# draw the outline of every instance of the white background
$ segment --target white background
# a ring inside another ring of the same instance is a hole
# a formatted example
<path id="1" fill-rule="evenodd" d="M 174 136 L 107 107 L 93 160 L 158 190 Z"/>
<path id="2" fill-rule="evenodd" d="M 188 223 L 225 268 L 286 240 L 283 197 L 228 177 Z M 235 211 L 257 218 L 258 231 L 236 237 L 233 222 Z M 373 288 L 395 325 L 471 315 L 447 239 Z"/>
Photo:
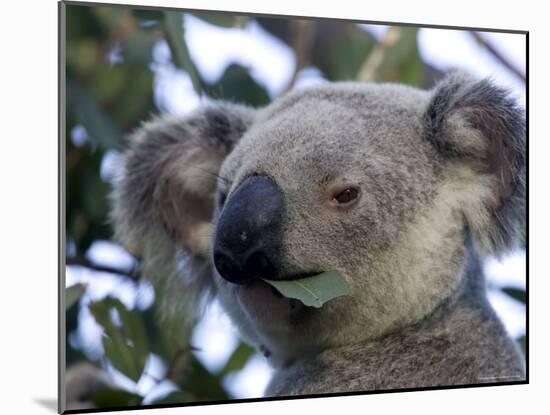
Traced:
<path id="1" fill-rule="evenodd" d="M 3 3 L 1 28 L 2 32 L 1 90 L 2 122 L 9 125 L 0 138 L 8 147 L 0 151 L 2 209 L 0 228 L 3 288 L 0 295 L 1 341 L 2 375 L 3 392 L 0 410 L 5 413 L 54 413 L 42 403 L 53 405 L 57 392 L 57 6 L 55 0 L 15 1 Z M 352 397 L 239 404 L 147 411 L 139 413 L 185 414 L 244 413 L 294 411 L 336 412 L 349 407 L 352 411 L 381 412 L 462 413 L 466 411 L 518 414 L 537 404 L 544 405 L 542 399 L 548 388 L 548 355 L 550 350 L 547 332 L 548 277 L 543 270 L 545 255 L 544 237 L 549 232 L 547 219 L 545 163 L 549 151 L 543 122 L 546 118 L 544 99 L 548 94 L 548 60 L 547 56 L 548 24 L 542 2 L 539 10 L 523 8 L 526 2 L 476 1 L 463 0 L 457 4 L 423 1 L 361 2 L 343 1 L 321 4 L 317 1 L 211 1 L 133 1 L 137 4 L 283 14 L 337 17 L 369 20 L 530 30 L 530 194 L 530 346 L 530 385 L 506 387 L 374 395 Z M 32 313 L 24 314 L 19 310 L 34 309 Z"/>

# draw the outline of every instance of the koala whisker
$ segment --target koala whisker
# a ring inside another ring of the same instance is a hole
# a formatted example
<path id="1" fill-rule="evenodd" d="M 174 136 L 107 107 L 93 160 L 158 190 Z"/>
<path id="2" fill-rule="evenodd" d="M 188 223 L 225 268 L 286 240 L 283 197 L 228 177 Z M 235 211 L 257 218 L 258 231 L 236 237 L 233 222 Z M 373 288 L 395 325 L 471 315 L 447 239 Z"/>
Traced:
<path id="1" fill-rule="evenodd" d="M 218 178 L 219 179 L 223 181 L 227 184 L 231 183 L 230 179 L 226 178 L 215 172 L 213 172 L 197 166 L 193 166 L 198 170 L 200 170 L 203 172 Z"/>

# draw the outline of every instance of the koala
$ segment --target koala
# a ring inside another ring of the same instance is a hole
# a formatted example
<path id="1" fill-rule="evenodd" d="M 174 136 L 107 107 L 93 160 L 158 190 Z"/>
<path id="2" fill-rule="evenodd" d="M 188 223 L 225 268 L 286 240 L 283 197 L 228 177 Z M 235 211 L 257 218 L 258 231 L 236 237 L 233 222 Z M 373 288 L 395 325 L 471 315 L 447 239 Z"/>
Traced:
<path id="1" fill-rule="evenodd" d="M 113 221 L 118 239 L 144 262 L 144 270 L 164 291 L 166 315 L 180 312 L 200 314 L 203 304 L 216 297 L 248 343 L 264 353 L 276 371 L 264 395 L 284 396 L 519 381 L 525 381 L 524 359 L 488 302 L 481 262 L 484 255 L 500 255 L 514 247 L 525 216 L 525 115 L 507 91 L 490 81 L 459 72 L 450 74 L 429 91 L 399 84 L 338 82 L 292 91 L 259 110 L 231 102 L 208 102 L 189 116 L 161 116 L 143 124 L 129 139 L 122 170 L 113 192 Z M 333 270 L 339 271 L 353 291 L 314 309 L 282 296 L 261 279 L 291 280 Z"/>

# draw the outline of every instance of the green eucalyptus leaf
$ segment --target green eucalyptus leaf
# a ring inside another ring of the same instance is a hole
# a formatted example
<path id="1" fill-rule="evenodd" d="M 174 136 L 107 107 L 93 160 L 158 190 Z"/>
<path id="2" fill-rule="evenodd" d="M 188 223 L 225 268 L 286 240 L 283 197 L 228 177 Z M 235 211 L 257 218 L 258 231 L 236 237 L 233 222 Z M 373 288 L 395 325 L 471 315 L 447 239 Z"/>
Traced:
<path id="1" fill-rule="evenodd" d="M 371 36 L 354 25 L 338 26 L 337 22 L 329 22 L 325 21 L 317 25 L 318 34 L 313 44 L 311 63 L 319 68 L 329 80 L 335 81 L 344 80 L 354 80 L 361 66 L 372 50 L 375 43 Z"/>
<path id="2" fill-rule="evenodd" d="M 194 395 L 184 391 L 174 391 L 165 396 L 158 399 L 150 403 L 153 405 L 168 404 L 178 404 L 195 401 Z"/>
<path id="3" fill-rule="evenodd" d="M 524 335 L 516 339 L 516 340 L 522 351 L 524 355 L 525 355 L 527 351 L 527 347 L 526 336 Z"/>
<path id="4" fill-rule="evenodd" d="M 66 33 L 67 43 L 75 44 L 84 39 L 94 38 L 102 41 L 107 37 L 108 32 L 102 25 L 94 11 L 95 8 L 91 7 L 72 5 L 67 5 L 66 10 Z"/>
<path id="5" fill-rule="evenodd" d="M 251 347 L 244 343 L 240 343 L 226 363 L 220 374 L 224 376 L 232 372 L 237 371 L 243 369 L 246 364 L 251 357 L 255 354 L 255 350 Z"/>
<path id="6" fill-rule="evenodd" d="M 128 34 L 123 45 L 123 57 L 125 63 L 132 64 L 141 65 L 146 68 L 152 60 L 153 55 L 152 51 L 155 43 L 159 40 L 160 31 L 154 31 L 134 30 Z"/>
<path id="7" fill-rule="evenodd" d="M 184 27 L 183 14 L 180 12 L 166 11 L 164 21 L 167 41 L 172 53 L 172 57 L 176 66 L 186 71 L 190 77 L 194 88 L 197 93 L 200 94 L 202 89 L 201 82 L 198 72 L 191 58 L 186 44 L 184 38 Z"/>
<path id="8" fill-rule="evenodd" d="M 135 382 L 137 382 L 141 376 L 144 366 L 140 365 L 133 355 L 123 337 L 117 334 L 109 336 L 107 334 L 103 339 L 102 344 L 107 357 L 114 367 Z"/>
<path id="9" fill-rule="evenodd" d="M 90 401 L 92 402 L 100 408 L 111 407 L 138 406 L 142 404 L 143 397 L 137 394 L 133 393 L 120 389 L 105 389 L 96 393 L 90 397 Z"/>
<path id="10" fill-rule="evenodd" d="M 67 82 L 67 109 L 73 109 L 77 119 L 85 128 L 91 140 L 103 149 L 107 149 L 115 147 L 120 141 L 122 134 L 120 128 L 102 108 L 98 105 L 97 101 L 84 90 L 72 82 Z"/>
<path id="11" fill-rule="evenodd" d="M 126 79 L 126 84 L 123 92 L 119 95 L 111 112 L 112 118 L 120 125 L 126 128 L 130 128 L 144 118 L 148 117 L 147 110 L 153 103 L 153 73 L 146 67 L 138 65 L 128 65 L 125 67 L 129 70 L 129 74 Z"/>
<path id="12" fill-rule="evenodd" d="M 199 12 L 197 13 L 193 13 L 194 16 L 199 18 L 213 25 L 228 28 L 244 25 L 249 17 L 217 12 L 213 13 L 207 12 Z"/>
<path id="13" fill-rule="evenodd" d="M 220 375 L 211 373 L 203 366 L 201 362 L 192 355 L 190 355 L 188 373 L 184 380 L 179 383 L 181 390 L 193 396 L 195 401 L 222 400 L 226 400 L 230 398 L 227 392 L 222 385 L 222 378 Z"/>
<path id="14" fill-rule="evenodd" d="M 362 67 L 357 79 L 380 82 L 398 82 L 417 86 L 421 85 L 424 78 L 424 65 L 419 55 L 417 37 L 418 29 L 413 27 L 392 27 L 385 37 L 377 46 L 376 55 L 369 55 L 365 63 L 367 65 Z M 364 78 L 367 72 L 369 75 L 366 80 Z M 378 57 L 373 60 L 374 56 Z"/>
<path id="15" fill-rule="evenodd" d="M 111 100 L 115 97 L 124 92 L 125 83 L 130 74 L 129 68 L 125 65 L 101 65 L 91 78 L 87 88 L 94 100 L 99 103 L 107 102 Z"/>
<path id="16" fill-rule="evenodd" d="M 79 301 L 87 286 L 81 283 L 78 283 L 66 289 L 65 302 L 65 306 L 66 310 L 67 310 Z"/>
<path id="17" fill-rule="evenodd" d="M 139 312 L 127 310 L 123 304 L 117 299 L 108 297 L 103 300 L 90 305 L 90 310 L 95 319 L 104 329 L 103 346 L 107 357 L 112 364 L 116 368 L 131 379 L 137 382 L 143 372 L 149 352 L 149 347 L 143 322 Z M 115 309 L 120 321 L 113 321 L 112 313 Z"/>
<path id="18" fill-rule="evenodd" d="M 132 10 L 132 14 L 139 22 L 141 28 L 149 29 L 157 27 L 159 23 L 162 19 L 163 15 L 162 11 L 158 10 L 135 9 Z"/>
<path id="19" fill-rule="evenodd" d="M 502 288 L 502 291 L 516 300 L 522 302 L 522 303 L 526 303 L 526 294 L 525 290 L 520 289 L 512 287 L 504 287 L 506 288 Z"/>
<path id="20" fill-rule="evenodd" d="M 269 104 L 270 100 L 269 94 L 264 87 L 254 80 L 248 69 L 238 64 L 232 63 L 225 71 L 220 80 L 207 88 L 207 93 L 212 97 L 218 99 L 222 99 L 234 102 L 241 102 L 254 107 L 261 107 Z"/>
<path id="21" fill-rule="evenodd" d="M 307 306 L 312 306 L 318 308 L 328 301 L 339 296 L 351 294 L 351 289 L 346 281 L 338 271 L 329 271 L 310 277 L 293 280 L 264 280 L 269 284 L 276 288 L 282 295 L 288 298 L 298 299 Z"/>

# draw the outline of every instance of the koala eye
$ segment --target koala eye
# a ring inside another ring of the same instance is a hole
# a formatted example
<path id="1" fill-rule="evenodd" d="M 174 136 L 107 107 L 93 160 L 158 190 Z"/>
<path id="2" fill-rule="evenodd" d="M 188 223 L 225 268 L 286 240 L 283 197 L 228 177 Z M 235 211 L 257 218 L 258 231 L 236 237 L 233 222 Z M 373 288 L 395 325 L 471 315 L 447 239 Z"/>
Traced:
<path id="1" fill-rule="evenodd" d="M 349 204 L 358 198 L 359 194 L 359 189 L 355 187 L 349 187 L 333 196 L 333 202 L 334 202 L 340 205 L 345 205 Z"/>

